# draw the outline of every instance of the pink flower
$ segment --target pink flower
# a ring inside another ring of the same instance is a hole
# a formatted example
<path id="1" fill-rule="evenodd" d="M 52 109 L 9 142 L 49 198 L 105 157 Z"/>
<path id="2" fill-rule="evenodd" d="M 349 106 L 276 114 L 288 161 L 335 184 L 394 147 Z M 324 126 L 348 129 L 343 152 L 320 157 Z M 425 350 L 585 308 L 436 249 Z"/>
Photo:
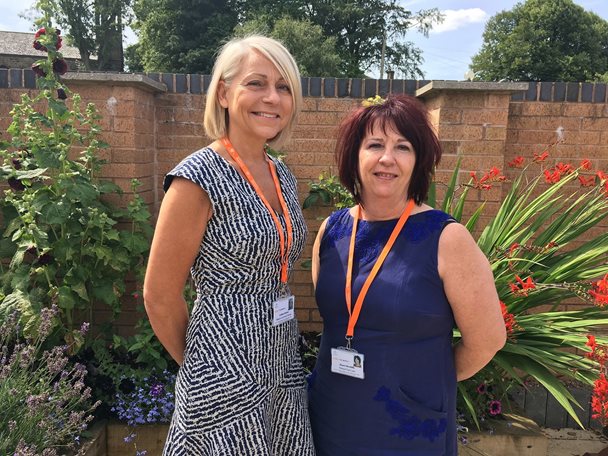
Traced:
<path id="1" fill-rule="evenodd" d="M 489 411 L 490 415 L 495 416 L 500 414 L 502 410 L 501 407 L 501 402 L 497 400 L 494 400 L 490 402 L 489 407 Z"/>

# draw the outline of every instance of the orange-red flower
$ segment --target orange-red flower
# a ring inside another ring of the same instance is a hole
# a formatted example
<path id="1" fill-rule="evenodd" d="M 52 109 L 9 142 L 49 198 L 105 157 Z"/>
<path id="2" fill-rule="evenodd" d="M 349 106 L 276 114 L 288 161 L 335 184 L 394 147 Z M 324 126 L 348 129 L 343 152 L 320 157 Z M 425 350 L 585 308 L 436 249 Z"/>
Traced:
<path id="1" fill-rule="evenodd" d="M 504 302 L 500 301 L 501 310 L 506 329 L 507 336 L 510 336 L 518 326 L 515 318 L 514 314 L 508 312 L 507 308 Z"/>
<path id="2" fill-rule="evenodd" d="M 561 178 L 561 173 L 556 169 L 547 169 L 545 170 L 544 171 L 545 181 L 546 183 L 553 184 L 559 182 Z"/>
<path id="3" fill-rule="evenodd" d="M 588 292 L 594 298 L 596 306 L 603 307 L 608 305 L 608 274 L 606 274 L 603 279 L 597 281 L 592 284 L 592 289 Z"/>
<path id="4" fill-rule="evenodd" d="M 578 178 L 580 183 L 582 187 L 594 186 L 595 184 L 595 176 L 588 176 L 586 177 L 582 175 L 579 175 Z"/>
<path id="5" fill-rule="evenodd" d="M 471 172 L 470 175 L 473 181 L 473 187 L 483 190 L 488 190 L 492 188 L 491 182 L 503 181 L 507 178 L 499 172 L 501 171 L 496 167 L 492 167 L 489 171 L 484 174 L 479 180 L 476 173 L 477 172 Z"/>
<path id="6" fill-rule="evenodd" d="M 585 170 L 591 170 L 592 166 L 592 164 L 590 160 L 588 159 L 583 159 L 580 164 L 580 167 Z"/>
<path id="7" fill-rule="evenodd" d="M 546 150 L 540 154 L 536 153 L 534 153 L 534 156 L 533 161 L 537 163 L 539 163 L 545 161 L 549 156 L 549 154 L 547 150 Z"/>
<path id="8" fill-rule="evenodd" d="M 568 173 L 572 173 L 574 169 L 572 165 L 567 163 L 558 162 L 555 167 L 555 171 L 556 170 L 562 175 Z"/>
<path id="9" fill-rule="evenodd" d="M 512 292 L 515 294 L 519 294 L 524 296 L 528 296 L 528 290 L 536 289 L 536 284 L 533 280 L 531 276 L 524 281 L 519 275 L 515 275 L 516 283 L 509 283 Z"/>
<path id="10" fill-rule="evenodd" d="M 520 156 L 516 156 L 511 162 L 508 162 L 508 166 L 514 168 L 520 168 L 523 166 L 524 162 L 524 157 Z"/>

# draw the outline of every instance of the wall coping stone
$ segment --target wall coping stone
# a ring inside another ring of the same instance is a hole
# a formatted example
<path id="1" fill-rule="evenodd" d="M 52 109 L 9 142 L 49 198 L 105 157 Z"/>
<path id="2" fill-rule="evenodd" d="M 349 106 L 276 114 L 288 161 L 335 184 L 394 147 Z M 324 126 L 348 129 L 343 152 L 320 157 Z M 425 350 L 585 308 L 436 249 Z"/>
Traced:
<path id="1" fill-rule="evenodd" d="M 436 95 L 440 92 L 445 92 L 449 91 L 456 92 L 479 92 L 508 93 L 526 91 L 529 87 L 529 83 L 525 82 L 482 82 L 460 81 L 434 80 L 415 91 L 417 97 L 425 97 L 431 95 Z"/>
<path id="2" fill-rule="evenodd" d="M 166 84 L 154 80 L 145 75 L 139 74 L 112 73 L 102 72 L 81 73 L 75 72 L 66 74 L 61 78 L 66 81 L 71 81 L 85 83 L 90 83 L 109 82 L 115 85 L 140 87 L 144 90 L 151 92 L 158 92 L 163 93 L 167 92 L 167 88 Z"/>

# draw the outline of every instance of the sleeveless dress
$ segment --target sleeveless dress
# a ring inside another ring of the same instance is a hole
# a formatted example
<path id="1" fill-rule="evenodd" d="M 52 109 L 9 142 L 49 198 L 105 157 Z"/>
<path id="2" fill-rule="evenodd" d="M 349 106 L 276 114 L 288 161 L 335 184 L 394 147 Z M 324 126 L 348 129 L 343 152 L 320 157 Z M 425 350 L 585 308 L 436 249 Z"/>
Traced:
<path id="1" fill-rule="evenodd" d="M 359 379 L 331 372 L 331 348 L 344 346 L 348 317 L 344 293 L 346 269 L 353 219 L 348 210 L 344 209 L 330 215 L 320 246 L 320 267 L 316 291 L 316 296 L 324 327 L 316 366 L 309 378 L 309 408 L 317 456 L 451 456 L 457 454 L 456 422 L 456 377 L 452 347 L 452 333 L 455 322 L 439 276 L 437 256 L 439 237 L 446 224 L 454 221 L 448 214 L 434 210 L 411 215 L 368 291 L 354 333 L 352 347 L 364 355 L 365 379 Z M 367 277 L 398 220 L 368 222 L 360 220 L 357 230 L 353 268 L 352 299 L 354 304 Z"/>
<path id="2" fill-rule="evenodd" d="M 298 350 L 299 331 L 296 318 L 273 327 L 273 302 L 280 297 L 280 258 L 279 235 L 271 216 L 251 185 L 225 159 L 210 148 L 205 148 L 190 155 L 167 175 L 164 186 L 166 191 L 176 175 L 200 184 L 210 198 L 213 212 L 191 271 L 197 295 L 187 328 L 185 358 L 177 376 L 175 409 L 163 455 L 235 456 L 239 455 L 268 456 L 315 455 L 307 410 L 306 384 Z M 290 212 L 293 228 L 293 244 L 289 254 L 290 269 L 303 250 L 307 231 L 298 201 L 295 178 L 283 163 L 271 157 L 275 164 L 283 195 Z M 284 215 L 278 217 L 286 233 Z"/>

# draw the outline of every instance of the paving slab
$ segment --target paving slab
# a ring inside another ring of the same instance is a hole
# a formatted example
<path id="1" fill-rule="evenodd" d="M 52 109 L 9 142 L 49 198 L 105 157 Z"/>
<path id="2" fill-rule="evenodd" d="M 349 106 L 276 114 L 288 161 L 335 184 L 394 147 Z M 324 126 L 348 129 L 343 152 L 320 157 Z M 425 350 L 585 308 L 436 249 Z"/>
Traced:
<path id="1" fill-rule="evenodd" d="M 553 429 L 543 428 L 542 430 L 549 440 L 547 456 L 595 456 L 602 451 L 602 456 L 608 452 L 604 453 L 602 450 L 608 449 L 608 438 L 597 431 L 566 428 L 558 429 Z"/>

